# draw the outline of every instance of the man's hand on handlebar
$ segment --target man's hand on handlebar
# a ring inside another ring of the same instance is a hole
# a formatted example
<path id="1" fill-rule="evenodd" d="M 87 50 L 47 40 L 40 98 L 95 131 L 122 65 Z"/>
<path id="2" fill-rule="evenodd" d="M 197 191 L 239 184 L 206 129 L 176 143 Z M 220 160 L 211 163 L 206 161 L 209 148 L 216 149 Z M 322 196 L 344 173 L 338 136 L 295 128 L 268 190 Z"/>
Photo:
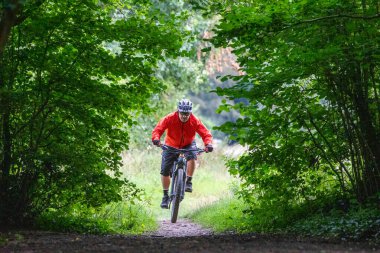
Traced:
<path id="1" fill-rule="evenodd" d="M 209 145 L 206 145 L 205 150 L 206 153 L 214 151 L 213 150 L 213 146 L 211 144 L 207 144 Z"/>
<path id="2" fill-rule="evenodd" d="M 161 145 L 161 144 L 160 140 L 152 140 L 153 145 L 157 146 L 158 147 L 162 146 Z"/>

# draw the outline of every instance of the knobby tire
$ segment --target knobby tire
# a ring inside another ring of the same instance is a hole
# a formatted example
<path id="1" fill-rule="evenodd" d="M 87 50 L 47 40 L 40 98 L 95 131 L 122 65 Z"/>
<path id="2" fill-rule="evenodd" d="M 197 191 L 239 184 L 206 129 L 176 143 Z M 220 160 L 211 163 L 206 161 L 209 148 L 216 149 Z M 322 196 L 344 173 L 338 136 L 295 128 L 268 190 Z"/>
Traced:
<path id="1" fill-rule="evenodd" d="M 175 178 L 173 183 L 174 183 L 175 194 L 172 201 L 171 206 L 171 221 L 172 223 L 176 223 L 178 215 L 179 210 L 179 206 L 181 199 L 181 192 L 183 188 L 183 173 L 184 173 L 183 169 L 178 169 L 177 174 Z"/>

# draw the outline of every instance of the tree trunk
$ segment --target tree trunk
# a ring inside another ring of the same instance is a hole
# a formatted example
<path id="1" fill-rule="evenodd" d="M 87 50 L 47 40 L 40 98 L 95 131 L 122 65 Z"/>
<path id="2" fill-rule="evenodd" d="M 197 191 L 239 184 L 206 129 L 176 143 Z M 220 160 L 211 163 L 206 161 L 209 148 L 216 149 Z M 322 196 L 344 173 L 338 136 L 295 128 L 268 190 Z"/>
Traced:
<path id="1" fill-rule="evenodd" d="M 3 115 L 3 119 L 2 123 L 3 127 L 3 134 L 2 138 L 3 146 L 3 155 L 1 165 L 2 174 L 5 179 L 9 174 L 10 169 L 11 165 L 11 148 L 12 144 L 11 137 L 10 128 L 10 124 L 9 119 L 10 121 L 10 115 L 9 108 L 7 108 L 7 110 Z"/>
<path id="2" fill-rule="evenodd" d="M 362 76 L 361 72 L 365 72 L 367 70 L 363 70 L 358 67 L 353 81 L 354 91 L 354 97 L 353 97 L 359 119 L 359 123 L 362 141 L 360 141 L 364 163 L 363 173 L 362 175 L 364 183 L 363 187 L 365 192 L 365 197 L 371 196 L 380 190 L 380 142 L 379 137 L 376 131 L 374 117 L 372 117 L 369 107 L 368 95 L 367 83 L 368 82 L 367 78 L 362 79 L 361 76 Z"/>
<path id="3" fill-rule="evenodd" d="M 20 13 L 23 1 L 16 0 L 12 0 L 10 1 L 5 1 L 1 18 L 0 25 L 0 54 L 2 53 L 6 45 L 11 32 L 12 27 L 16 24 L 17 20 L 17 15 Z"/>

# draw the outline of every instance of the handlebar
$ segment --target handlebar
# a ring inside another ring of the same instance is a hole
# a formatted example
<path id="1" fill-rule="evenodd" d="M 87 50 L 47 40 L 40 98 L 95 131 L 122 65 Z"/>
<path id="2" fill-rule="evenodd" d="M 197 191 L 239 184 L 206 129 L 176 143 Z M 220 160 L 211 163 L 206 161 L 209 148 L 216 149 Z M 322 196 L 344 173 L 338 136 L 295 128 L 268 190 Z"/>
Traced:
<path id="1" fill-rule="evenodd" d="M 203 152 L 206 152 L 207 153 L 205 149 L 199 149 L 201 148 L 193 149 L 178 149 L 174 147 L 169 146 L 164 144 L 161 144 L 160 146 L 162 150 L 166 150 L 174 153 L 180 153 L 193 152 L 197 152 L 199 154 Z"/>

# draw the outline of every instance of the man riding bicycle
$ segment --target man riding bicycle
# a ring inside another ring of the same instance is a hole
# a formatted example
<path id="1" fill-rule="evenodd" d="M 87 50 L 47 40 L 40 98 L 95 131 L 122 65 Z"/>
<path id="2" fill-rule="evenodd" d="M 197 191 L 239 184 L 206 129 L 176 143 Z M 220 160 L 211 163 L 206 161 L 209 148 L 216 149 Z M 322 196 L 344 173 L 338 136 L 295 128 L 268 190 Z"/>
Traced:
<path id="1" fill-rule="evenodd" d="M 178 102 L 177 108 L 178 110 L 167 115 L 160 120 L 152 132 L 152 141 L 154 145 L 161 146 L 160 138 L 166 130 L 165 144 L 171 147 L 176 148 L 193 150 L 197 149 L 195 140 L 196 132 L 200 135 L 204 143 L 206 152 L 213 152 L 212 140 L 212 136 L 210 132 L 199 119 L 192 114 L 192 102 L 187 99 L 183 99 Z M 163 190 L 163 196 L 161 204 L 161 208 L 169 208 L 169 197 L 168 192 L 170 184 L 170 170 L 178 156 L 178 154 L 174 154 L 168 150 L 164 150 L 162 154 L 161 171 L 161 178 Z M 188 152 L 185 154 L 187 161 L 187 174 L 185 192 L 192 192 L 192 179 L 195 168 L 195 161 L 197 158 L 196 152 Z"/>

